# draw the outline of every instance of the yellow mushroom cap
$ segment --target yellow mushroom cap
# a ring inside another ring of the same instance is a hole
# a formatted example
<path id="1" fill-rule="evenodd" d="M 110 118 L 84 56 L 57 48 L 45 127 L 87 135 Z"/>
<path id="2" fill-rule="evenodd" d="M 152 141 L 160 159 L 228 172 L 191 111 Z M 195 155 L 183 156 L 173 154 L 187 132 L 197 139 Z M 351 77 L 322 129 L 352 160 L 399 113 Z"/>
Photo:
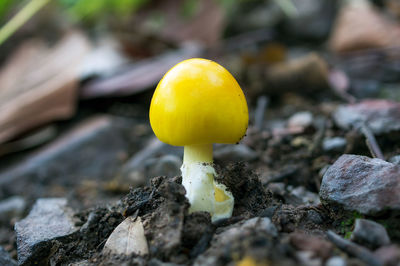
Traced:
<path id="1" fill-rule="evenodd" d="M 199 144 L 222 143 L 237 143 L 245 134 L 248 124 L 248 110 L 245 97 L 238 83 L 228 71 L 220 65 L 210 60 L 194 58 L 180 62 L 168 71 L 160 81 L 153 95 L 150 108 L 150 122 L 155 135 L 162 141 L 171 145 L 180 146 Z"/>

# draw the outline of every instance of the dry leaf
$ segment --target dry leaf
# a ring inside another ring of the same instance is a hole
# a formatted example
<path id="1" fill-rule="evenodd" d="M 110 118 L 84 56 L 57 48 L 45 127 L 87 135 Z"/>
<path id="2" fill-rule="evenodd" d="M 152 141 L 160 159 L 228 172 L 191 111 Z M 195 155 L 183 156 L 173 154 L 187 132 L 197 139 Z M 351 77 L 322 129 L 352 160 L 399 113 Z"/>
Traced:
<path id="1" fill-rule="evenodd" d="M 372 48 L 395 47 L 400 45 L 400 26 L 393 21 L 390 21 L 383 16 L 384 15 L 367 3 L 361 4 L 349 4 L 343 7 L 339 14 L 334 27 L 329 43 L 332 50 L 339 53 L 363 49 Z"/>
<path id="2" fill-rule="evenodd" d="M 26 42 L 13 54 L 0 72 L 0 143 L 7 141 L 27 130 L 31 129 L 47 122 L 59 119 L 69 118 L 75 112 L 76 94 L 78 82 L 78 68 L 83 57 L 89 49 L 89 45 L 87 39 L 82 34 L 75 32 L 66 35 L 54 48 L 49 48 L 43 42 L 36 40 Z"/>
<path id="3" fill-rule="evenodd" d="M 142 222 L 140 217 L 135 218 L 133 217 L 127 217 L 122 223 L 117 226 L 109 237 L 104 247 L 103 251 L 109 251 L 112 253 L 117 254 L 130 255 L 134 253 L 142 256 L 148 254 L 148 246 L 146 238 L 144 234 L 144 230 Z"/>

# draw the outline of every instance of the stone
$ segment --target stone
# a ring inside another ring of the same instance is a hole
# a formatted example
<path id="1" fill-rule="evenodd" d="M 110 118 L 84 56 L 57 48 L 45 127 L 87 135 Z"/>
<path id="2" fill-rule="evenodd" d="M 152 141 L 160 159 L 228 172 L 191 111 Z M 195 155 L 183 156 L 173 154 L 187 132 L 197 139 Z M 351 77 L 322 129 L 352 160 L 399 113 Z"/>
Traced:
<path id="1" fill-rule="evenodd" d="M 5 266 L 12 266 L 17 265 L 17 262 L 11 258 L 7 251 L 2 247 L 0 245 L 0 265 Z"/>
<path id="2" fill-rule="evenodd" d="M 358 103 L 339 106 L 333 114 L 334 121 L 339 127 L 346 130 L 359 127 L 360 122 L 365 122 L 374 134 L 378 134 L 388 133 L 391 131 L 396 131 L 400 130 L 400 103 L 395 101 L 380 99 L 375 99 L 371 100 L 365 100 Z"/>
<path id="3" fill-rule="evenodd" d="M 23 197 L 18 196 L 14 196 L 1 201 L 0 202 L 0 222 L 5 223 L 10 222 L 11 219 L 15 218 L 19 218 L 23 213 L 26 207 L 26 202 Z"/>
<path id="4" fill-rule="evenodd" d="M 391 157 L 389 160 L 389 162 L 394 163 L 392 164 L 400 165 L 400 155 L 398 155 Z"/>
<path id="5" fill-rule="evenodd" d="M 375 249 L 390 244 L 390 239 L 386 230 L 383 226 L 373 221 L 364 219 L 356 219 L 354 228 L 353 232 L 351 236 L 351 240 L 355 242 L 363 245 L 371 249 Z"/>
<path id="6" fill-rule="evenodd" d="M 19 265 L 40 264 L 46 262 L 47 258 L 50 254 L 53 240 L 60 240 L 69 236 L 78 230 L 75 226 L 72 210 L 67 205 L 67 200 L 64 198 L 44 198 L 42 199 L 38 199 L 27 217 L 15 224 L 15 229 L 17 240 L 18 261 Z"/>
<path id="7" fill-rule="evenodd" d="M 258 158 L 258 153 L 244 144 L 238 144 L 236 145 L 230 145 L 224 146 L 215 150 L 214 154 L 214 158 L 219 161 L 230 162 L 248 161 L 252 161 Z"/>
<path id="8" fill-rule="evenodd" d="M 296 197 L 305 205 L 316 205 L 320 203 L 320 201 L 318 195 L 307 190 L 304 186 L 300 186 L 293 188 L 292 189 L 289 185 L 288 187 L 288 191 L 289 189 L 290 194 Z"/>
<path id="9" fill-rule="evenodd" d="M 310 126 L 312 124 L 313 120 L 313 116 L 311 112 L 305 111 L 303 112 L 299 112 L 290 117 L 288 121 L 288 127 L 291 128 L 298 128 L 298 127 L 302 128 L 306 128 Z"/>
<path id="10" fill-rule="evenodd" d="M 324 151 L 329 152 L 331 151 L 336 152 L 343 152 L 347 144 L 347 142 L 345 138 L 339 137 L 334 137 L 332 138 L 327 138 L 323 140 L 322 147 Z"/>
<path id="11" fill-rule="evenodd" d="M 132 153 L 132 149 L 134 138 L 126 137 L 132 134 L 132 122 L 126 119 L 119 119 L 109 116 L 98 116 L 83 121 L 78 125 L 55 140 L 32 154 L 22 161 L 20 161 L 6 169 L 0 173 L 0 198 L 8 197 L 11 195 L 25 195 L 26 191 L 30 191 L 29 196 L 35 198 L 49 196 L 55 196 L 50 189 L 52 185 L 66 189 L 73 187 L 82 183 L 83 180 L 108 180 L 115 176 L 115 175 L 128 156 Z M 68 192 L 64 190 L 65 194 L 61 193 L 55 195 L 57 196 L 63 196 Z"/>
<path id="12" fill-rule="evenodd" d="M 180 169 L 182 165 L 182 161 L 178 156 L 172 155 L 164 155 L 159 158 L 153 158 L 150 160 L 146 161 L 146 167 L 148 170 L 148 177 L 163 176 L 172 177 L 181 175 L 181 173 Z"/>
<path id="13" fill-rule="evenodd" d="M 326 261 L 326 262 L 325 266 L 345 266 L 347 265 L 346 260 L 339 256 L 334 256 L 330 258 Z"/>
<path id="14" fill-rule="evenodd" d="M 400 211 L 400 194 L 397 192 L 400 191 L 400 166 L 376 158 L 372 159 L 368 157 L 355 155 L 342 155 L 326 172 L 323 177 L 319 193 L 322 203 L 326 205 L 337 206 L 349 211 L 356 211 L 365 215 L 378 215 L 386 211 L 392 211 L 396 212 Z"/>

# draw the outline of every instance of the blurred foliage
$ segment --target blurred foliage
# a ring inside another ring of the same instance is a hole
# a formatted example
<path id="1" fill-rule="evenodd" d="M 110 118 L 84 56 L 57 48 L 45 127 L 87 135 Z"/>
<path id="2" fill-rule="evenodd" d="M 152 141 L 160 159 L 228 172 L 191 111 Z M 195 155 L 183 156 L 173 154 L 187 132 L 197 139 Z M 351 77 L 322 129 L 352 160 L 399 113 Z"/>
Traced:
<path id="1" fill-rule="evenodd" d="M 12 6 L 14 4 L 15 4 L 20 1 L 10 0 L 1 0 L 0 3 L 0 18 L 1 20 L 5 17 Z"/>
<path id="2" fill-rule="evenodd" d="M 149 0 L 88 0 L 58 0 L 62 7 L 66 8 L 68 13 L 76 20 L 86 20 L 91 21 L 107 16 L 126 16 L 137 10 L 149 1 Z"/>
<path id="3" fill-rule="evenodd" d="M 151 0 L 56 0 L 55 2 L 61 9 L 66 11 L 74 21 L 87 21 L 92 22 L 98 19 L 111 16 L 123 17 L 131 14 L 150 1 Z M 0 21 L 4 21 L 8 14 L 16 5 L 29 3 L 31 1 L 13 0 L 0 0 Z"/>

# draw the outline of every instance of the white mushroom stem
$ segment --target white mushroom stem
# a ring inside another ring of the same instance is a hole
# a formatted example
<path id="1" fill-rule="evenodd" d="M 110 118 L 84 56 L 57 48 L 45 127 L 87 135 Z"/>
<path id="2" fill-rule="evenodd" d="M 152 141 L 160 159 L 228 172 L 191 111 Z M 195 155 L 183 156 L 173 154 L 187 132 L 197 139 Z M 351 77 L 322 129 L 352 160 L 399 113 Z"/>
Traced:
<path id="1" fill-rule="evenodd" d="M 212 144 L 202 144 L 198 145 L 189 145 L 184 147 L 184 153 L 183 164 L 181 168 L 182 174 L 182 183 L 186 190 L 186 195 L 191 205 L 189 212 L 202 211 L 206 211 L 211 214 L 213 222 L 223 218 L 227 218 L 231 217 L 233 209 L 234 201 L 233 195 L 227 190 L 225 185 L 217 183 L 214 179 L 216 172 L 212 165 L 213 161 L 213 157 L 212 155 L 213 149 Z"/>

